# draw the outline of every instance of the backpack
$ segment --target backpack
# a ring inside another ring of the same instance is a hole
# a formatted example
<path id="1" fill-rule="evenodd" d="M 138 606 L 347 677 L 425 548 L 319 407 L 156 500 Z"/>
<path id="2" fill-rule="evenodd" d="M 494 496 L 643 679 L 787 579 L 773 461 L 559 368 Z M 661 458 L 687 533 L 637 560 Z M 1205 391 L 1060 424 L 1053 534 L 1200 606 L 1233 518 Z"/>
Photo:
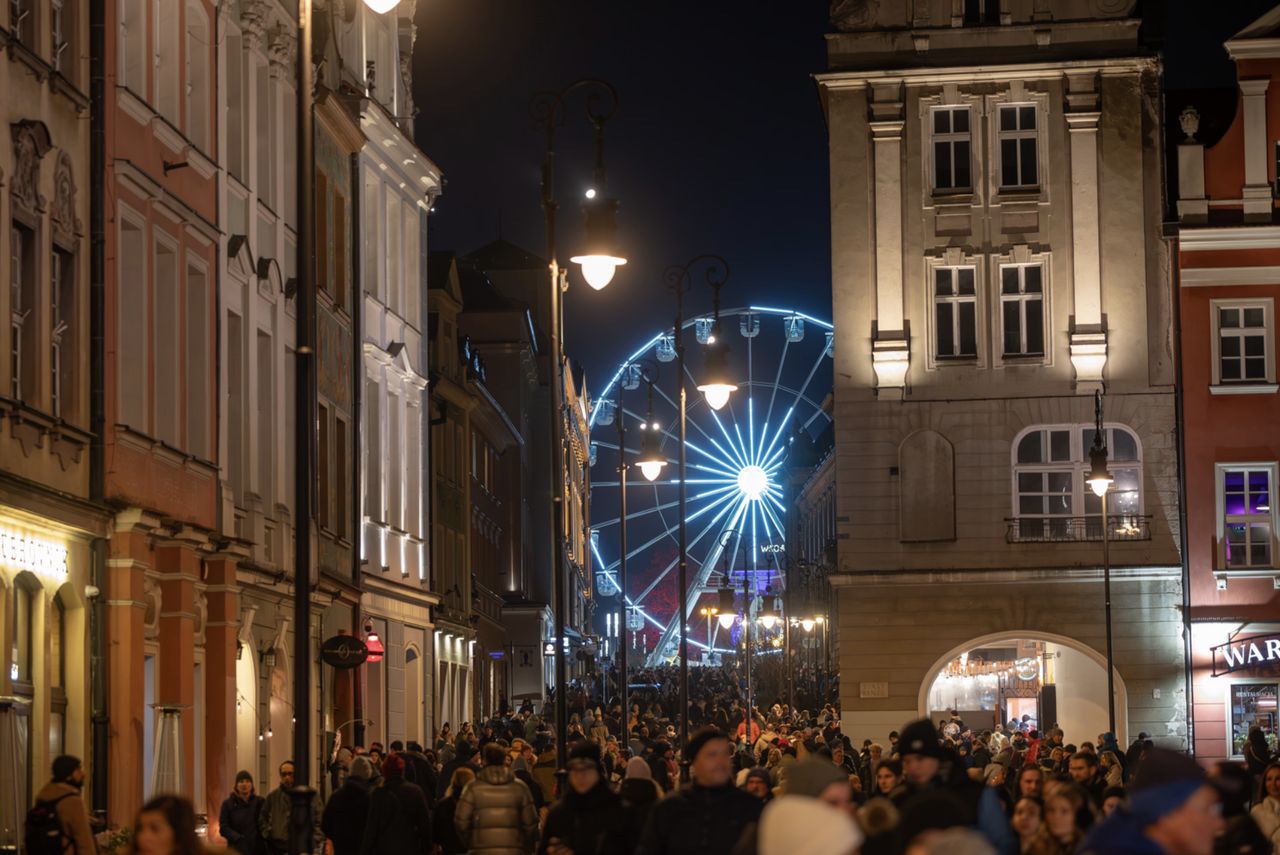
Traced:
<path id="1" fill-rule="evenodd" d="M 26 815 L 24 835 L 24 844 L 26 855 L 63 855 L 66 849 L 63 844 L 63 830 L 56 808 L 57 804 L 73 793 L 65 793 L 56 799 L 36 802 Z"/>

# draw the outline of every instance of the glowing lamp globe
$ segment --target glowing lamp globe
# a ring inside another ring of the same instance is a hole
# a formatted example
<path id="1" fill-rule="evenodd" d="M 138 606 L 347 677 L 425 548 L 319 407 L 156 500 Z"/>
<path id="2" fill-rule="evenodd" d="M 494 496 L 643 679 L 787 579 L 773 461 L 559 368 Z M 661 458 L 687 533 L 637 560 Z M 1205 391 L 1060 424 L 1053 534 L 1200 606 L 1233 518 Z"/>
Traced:
<path id="1" fill-rule="evenodd" d="M 735 614 L 731 612 L 721 612 L 718 616 L 718 622 L 721 628 L 728 631 L 733 625 L 736 618 Z"/>
<path id="2" fill-rule="evenodd" d="M 732 386 L 725 384 L 711 384 L 697 387 L 702 392 L 707 403 L 713 410 L 719 411 L 726 405 L 732 392 L 736 390 L 736 386 Z"/>
<path id="3" fill-rule="evenodd" d="M 626 259 L 617 252 L 617 235 L 616 219 L 618 204 L 617 199 L 604 199 L 593 193 L 589 195 L 583 205 L 585 216 L 584 250 L 569 260 L 574 263 L 580 265 L 583 276 L 589 286 L 600 291 L 612 281 L 617 267 L 626 264 Z"/>
<path id="4" fill-rule="evenodd" d="M 1105 494 L 1114 481 L 1113 477 L 1107 469 L 1107 457 L 1105 449 L 1095 448 L 1090 451 L 1091 471 L 1085 481 L 1096 496 L 1101 497 Z"/>
<path id="5" fill-rule="evenodd" d="M 805 632 L 811 632 L 817 624 L 813 618 L 803 618 L 800 623 Z"/>
<path id="6" fill-rule="evenodd" d="M 703 382 L 696 388 L 702 392 L 707 403 L 713 410 L 721 410 L 727 403 L 730 396 L 738 387 L 730 378 L 728 363 L 728 347 L 723 340 L 719 340 L 714 344 L 709 345 L 704 369 L 706 376 Z"/>
<path id="7" fill-rule="evenodd" d="M 379 14 L 383 14 L 393 9 L 399 4 L 400 0 L 364 0 L 366 6 L 375 13 Z"/>
<path id="8" fill-rule="evenodd" d="M 601 290 L 609 284 L 614 277 L 617 267 L 626 264 L 626 259 L 614 256 L 604 255 L 589 255 L 570 258 L 572 262 L 580 265 L 583 276 L 588 285 L 597 290 Z"/>
<path id="9" fill-rule="evenodd" d="M 646 431 L 643 442 L 640 455 L 637 460 L 637 464 L 646 480 L 652 482 L 658 478 L 667 463 L 666 457 L 662 453 L 659 446 L 660 439 L 657 426 L 650 417 L 648 424 L 652 424 L 653 428 Z"/>
<path id="10" fill-rule="evenodd" d="M 643 476 L 647 481 L 652 482 L 656 480 L 660 475 L 662 470 L 666 465 L 666 461 L 641 460 L 638 464 Z"/>

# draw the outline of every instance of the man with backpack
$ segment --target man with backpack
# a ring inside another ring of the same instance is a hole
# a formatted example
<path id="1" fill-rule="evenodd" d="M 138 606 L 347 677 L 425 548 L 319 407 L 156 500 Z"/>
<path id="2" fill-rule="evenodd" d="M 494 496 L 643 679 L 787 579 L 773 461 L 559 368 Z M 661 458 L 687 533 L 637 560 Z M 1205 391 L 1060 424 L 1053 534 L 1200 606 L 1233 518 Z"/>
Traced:
<path id="1" fill-rule="evenodd" d="M 97 851 L 90 825 L 87 808 L 81 795 L 85 774 L 80 759 L 69 755 L 56 757 L 52 765 L 52 780 L 37 793 L 35 803 L 27 815 L 24 835 L 26 852 L 30 855 L 94 855 Z"/>

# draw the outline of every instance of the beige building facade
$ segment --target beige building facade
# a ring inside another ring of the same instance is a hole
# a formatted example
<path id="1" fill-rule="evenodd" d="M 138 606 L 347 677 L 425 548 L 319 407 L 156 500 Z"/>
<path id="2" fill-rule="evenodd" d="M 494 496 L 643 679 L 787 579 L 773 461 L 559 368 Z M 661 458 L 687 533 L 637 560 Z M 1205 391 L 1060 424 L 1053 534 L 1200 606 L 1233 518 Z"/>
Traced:
<path id="1" fill-rule="evenodd" d="M 955 709 L 974 727 L 1023 718 L 1044 728 L 1058 722 L 1077 743 L 1108 729 L 1101 506 L 1084 483 L 1094 431 L 1094 393 L 1104 392 L 1105 437 L 1116 482 L 1109 496 L 1117 736 L 1123 741 L 1144 730 L 1171 746 L 1186 739 L 1171 305 L 1167 258 L 1159 240 L 1162 209 L 1157 60 L 1142 47 L 1133 3 L 1038 0 L 921 3 L 835 4 L 827 72 L 817 77 L 830 132 L 835 395 L 836 565 L 834 575 L 843 722 L 851 737 L 881 739 L 911 719 Z"/>

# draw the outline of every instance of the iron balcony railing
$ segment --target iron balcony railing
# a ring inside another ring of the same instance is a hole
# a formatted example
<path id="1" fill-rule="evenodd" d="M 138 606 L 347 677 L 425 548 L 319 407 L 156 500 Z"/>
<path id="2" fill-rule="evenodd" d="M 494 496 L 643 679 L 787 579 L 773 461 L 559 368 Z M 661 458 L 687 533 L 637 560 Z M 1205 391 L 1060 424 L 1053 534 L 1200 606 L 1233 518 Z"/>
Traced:
<path id="1" fill-rule="evenodd" d="M 1046 516 L 1024 517 L 1007 519 L 1007 542 L 1014 543 L 1083 542 L 1103 540 L 1103 528 L 1101 515 L 1076 517 L 1064 516 Z M 1108 516 L 1109 529 L 1108 536 L 1111 541 L 1143 541 L 1151 539 L 1150 516 L 1130 515 Z"/>

